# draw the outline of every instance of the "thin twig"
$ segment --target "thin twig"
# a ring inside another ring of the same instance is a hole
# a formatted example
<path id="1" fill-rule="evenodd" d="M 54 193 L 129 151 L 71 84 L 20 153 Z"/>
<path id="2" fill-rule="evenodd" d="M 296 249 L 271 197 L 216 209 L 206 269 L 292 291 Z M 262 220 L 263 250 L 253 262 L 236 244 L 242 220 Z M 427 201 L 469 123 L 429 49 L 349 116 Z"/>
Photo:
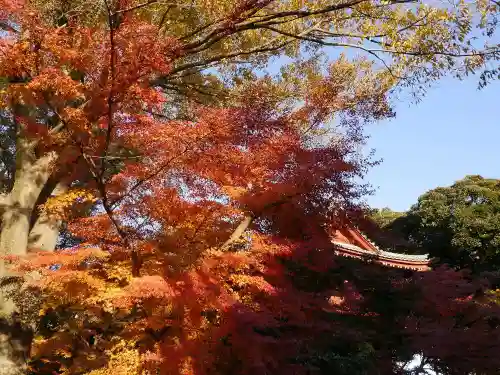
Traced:
<path id="1" fill-rule="evenodd" d="M 111 209 L 115 209 L 119 203 L 129 196 L 135 190 L 148 181 L 154 178 L 171 165 L 171 162 L 178 158 L 186 152 L 187 152 L 187 148 L 179 154 L 172 157 L 165 163 L 161 165 L 158 169 L 154 171 L 144 178 L 136 182 L 125 194 L 111 202 L 110 203 Z"/>
<path id="2" fill-rule="evenodd" d="M 104 154 L 104 158 L 106 157 L 110 146 L 113 124 L 113 94 L 115 75 L 115 52 L 114 29 L 115 27 L 113 19 L 115 19 L 115 17 L 112 13 L 106 0 L 104 0 L 107 12 L 107 17 L 109 29 L 110 53 L 110 62 L 109 60 L 110 67 L 110 71 L 111 79 L 107 101 L 108 108 L 107 109 L 108 125 L 106 135 Z M 103 161 L 99 175 L 99 179 L 103 177 L 105 172 L 106 163 Z"/>
<path id="3" fill-rule="evenodd" d="M 91 155 L 87 154 L 84 156 L 91 158 L 97 159 L 116 160 L 124 160 L 135 159 L 139 159 L 143 156 L 105 156 Z"/>
<path id="4" fill-rule="evenodd" d="M 117 10 L 111 14 L 113 15 L 120 14 L 121 14 L 136 10 L 140 9 L 159 2 L 158 0 L 151 0 L 128 8 Z"/>

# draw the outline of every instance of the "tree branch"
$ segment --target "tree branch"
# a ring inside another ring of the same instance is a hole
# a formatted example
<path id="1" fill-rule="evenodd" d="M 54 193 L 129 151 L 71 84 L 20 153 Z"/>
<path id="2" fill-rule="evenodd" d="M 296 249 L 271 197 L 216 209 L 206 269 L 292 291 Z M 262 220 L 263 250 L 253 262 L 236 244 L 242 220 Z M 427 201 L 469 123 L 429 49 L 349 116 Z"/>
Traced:
<path id="1" fill-rule="evenodd" d="M 219 21 L 219 26 L 199 40 L 183 46 L 185 51 L 196 50 L 203 45 L 209 42 L 211 46 L 212 44 L 211 40 L 216 39 L 215 42 L 219 40 L 242 31 L 261 28 L 266 25 L 261 23 L 265 21 L 269 22 L 276 19 L 294 16 L 296 16 L 296 19 L 333 12 L 339 10 L 351 7 L 366 1 L 368 0 L 355 0 L 345 3 L 332 5 L 315 11 L 293 11 L 279 12 L 262 16 L 262 19 L 242 22 L 231 27 L 229 32 L 226 24 L 227 20 Z"/>
<path id="2" fill-rule="evenodd" d="M 133 6 L 123 9 L 117 10 L 111 15 L 121 14 L 136 10 L 140 9 L 159 2 L 158 0 L 152 0 Z"/>
<path id="3" fill-rule="evenodd" d="M 82 145 L 80 144 L 81 152 L 87 164 L 95 182 L 96 182 L 97 188 L 101 197 L 103 207 L 106 213 L 119 236 L 125 248 L 130 250 L 132 265 L 132 275 L 136 277 L 140 276 L 141 261 L 140 256 L 137 250 L 133 248 L 128 238 L 128 234 L 124 231 L 116 218 L 115 218 L 112 206 L 108 200 L 105 184 L 102 179 L 96 171 L 96 167 L 92 160 L 85 156 Z"/>
<path id="4" fill-rule="evenodd" d="M 373 38 L 380 38 L 384 37 L 388 35 L 387 33 L 381 34 L 375 34 L 369 35 L 363 34 L 341 33 L 334 33 L 327 30 L 317 28 L 313 31 L 319 32 L 327 36 L 332 37 L 344 37 L 361 39 L 365 39 L 369 41 Z M 410 24 L 404 27 L 402 27 L 396 31 L 397 34 L 401 33 L 413 27 L 418 26 L 420 22 L 424 20 L 430 15 L 430 11 L 423 16 Z"/>
<path id="5" fill-rule="evenodd" d="M 113 123 L 113 94 L 115 75 L 115 47 L 114 34 L 116 15 L 113 14 L 110 9 L 107 0 L 103 0 L 105 4 L 109 29 L 110 55 L 110 60 L 109 58 L 111 80 L 107 99 L 107 103 L 108 107 L 107 109 L 108 125 L 106 135 L 104 154 L 104 158 L 101 166 L 101 170 L 99 174 L 100 180 L 104 176 L 106 165 L 106 158 L 111 140 L 112 131 Z"/>
<path id="6" fill-rule="evenodd" d="M 212 26 L 216 25 L 216 27 L 206 35 L 200 39 L 191 43 L 185 44 L 183 48 L 188 55 L 193 55 L 209 48 L 214 44 L 233 35 L 247 30 L 270 29 L 272 25 L 291 22 L 303 18 L 325 14 L 344 9 L 353 7 L 368 0 L 354 0 L 346 3 L 331 5 L 314 11 L 300 10 L 279 12 L 255 17 L 232 26 L 229 32 L 224 19 L 211 24 L 204 26 L 181 38 L 185 40 Z M 207 66 L 212 63 L 241 56 L 277 51 L 296 40 L 306 40 L 327 45 L 335 45 L 317 38 L 309 38 L 303 37 L 311 32 L 313 27 L 298 34 L 286 33 L 278 29 L 273 30 L 290 38 L 289 40 L 274 46 L 270 46 L 279 40 L 278 38 L 256 48 L 245 51 L 223 54 L 198 61 L 187 63 L 174 68 L 169 74 L 172 75 L 188 69 Z M 416 0 L 395 0 L 383 6 L 406 3 L 412 3 Z M 285 20 L 293 16 L 293 20 Z M 318 29 L 316 25 L 313 29 Z M 420 22 L 420 19 L 415 22 Z"/>
<path id="7" fill-rule="evenodd" d="M 252 214 L 248 214 L 244 218 L 223 245 L 221 245 L 219 249 L 221 250 L 225 250 L 229 248 L 231 244 L 232 244 L 238 240 L 248 228 L 251 224 L 255 218 Z"/>
<path id="8" fill-rule="evenodd" d="M 187 148 L 179 154 L 174 156 L 156 170 L 151 173 L 147 176 L 141 179 L 134 184 L 125 194 L 111 202 L 110 203 L 112 209 L 115 209 L 119 203 L 129 196 L 129 195 L 143 184 L 159 175 L 163 171 L 171 165 L 171 162 L 178 158 L 187 152 Z"/>
<path id="9" fill-rule="evenodd" d="M 223 54 L 216 56 L 200 61 L 185 64 L 173 69 L 171 74 L 174 74 L 183 71 L 187 69 L 198 67 L 205 66 L 214 62 L 221 62 L 222 60 L 229 59 L 235 57 L 261 53 L 270 52 L 278 50 L 291 43 L 291 41 L 287 41 L 273 47 L 266 47 L 269 43 L 259 47 L 246 51 Z"/>
<path id="10" fill-rule="evenodd" d="M 277 207 L 287 202 L 291 199 L 302 194 L 300 191 L 293 194 L 282 195 L 282 198 L 268 204 L 263 207 L 259 212 L 255 213 L 248 213 L 232 233 L 229 238 L 224 244 L 219 247 L 220 250 L 228 249 L 231 244 L 238 240 L 253 222 L 265 212 L 269 209 Z"/>
<path id="11" fill-rule="evenodd" d="M 211 63 L 216 62 L 220 62 L 223 60 L 241 56 L 270 52 L 276 51 L 290 44 L 296 40 L 301 38 L 306 35 L 314 29 L 315 29 L 320 22 L 311 27 L 296 35 L 290 34 L 292 37 L 274 46 L 270 46 L 275 43 L 281 40 L 279 38 L 275 38 L 260 46 L 250 50 L 231 53 L 218 55 L 204 60 L 185 64 L 173 69 L 169 74 L 172 75 L 187 69 L 195 68 L 201 66 L 205 66 Z"/>

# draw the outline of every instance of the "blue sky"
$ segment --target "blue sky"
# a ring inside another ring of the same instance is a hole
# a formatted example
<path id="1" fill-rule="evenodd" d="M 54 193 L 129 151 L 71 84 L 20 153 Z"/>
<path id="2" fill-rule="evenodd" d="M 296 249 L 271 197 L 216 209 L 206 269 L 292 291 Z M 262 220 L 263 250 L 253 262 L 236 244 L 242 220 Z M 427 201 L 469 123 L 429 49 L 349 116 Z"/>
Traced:
<path id="1" fill-rule="evenodd" d="M 382 164 L 373 168 L 365 178 L 377 189 L 375 195 L 368 197 L 367 202 L 375 208 L 389 207 L 394 210 L 407 210 L 423 192 L 439 186 L 447 186 L 469 174 L 478 174 L 484 177 L 500 178 L 500 82 L 494 82 L 482 90 L 477 90 L 478 76 L 473 76 L 463 81 L 447 78 L 437 83 L 418 104 L 398 103 L 396 108 L 397 114 L 395 119 L 370 125 L 368 147 L 376 149 L 376 158 L 383 158 Z"/>

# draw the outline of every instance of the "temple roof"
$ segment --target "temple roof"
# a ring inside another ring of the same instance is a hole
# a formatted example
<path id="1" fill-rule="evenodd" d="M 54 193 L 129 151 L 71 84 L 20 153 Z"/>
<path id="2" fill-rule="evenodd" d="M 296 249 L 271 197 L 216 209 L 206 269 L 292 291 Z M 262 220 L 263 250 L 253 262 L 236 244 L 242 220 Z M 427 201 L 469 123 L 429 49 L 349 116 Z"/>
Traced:
<path id="1" fill-rule="evenodd" d="M 421 271 L 429 270 L 429 264 L 430 260 L 427 254 L 423 255 L 416 255 L 397 253 L 386 251 L 381 249 L 376 245 L 365 235 L 354 226 L 350 226 L 335 230 L 332 234 L 332 242 L 337 248 L 336 252 L 338 255 L 359 258 L 368 257 L 372 257 L 381 264 L 392 267 L 411 269 Z"/>

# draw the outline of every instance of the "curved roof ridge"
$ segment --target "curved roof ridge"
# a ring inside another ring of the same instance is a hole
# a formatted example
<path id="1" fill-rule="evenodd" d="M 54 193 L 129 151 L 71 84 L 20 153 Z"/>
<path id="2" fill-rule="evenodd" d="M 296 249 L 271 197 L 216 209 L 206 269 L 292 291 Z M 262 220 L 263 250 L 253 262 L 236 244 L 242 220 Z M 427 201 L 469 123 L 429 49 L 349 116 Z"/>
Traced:
<path id="1" fill-rule="evenodd" d="M 429 260 L 429 254 L 408 254 L 398 253 L 392 252 L 385 250 L 382 249 L 371 240 L 369 238 L 365 233 L 358 228 L 358 226 L 355 226 L 355 228 L 363 237 L 366 241 L 370 243 L 373 247 L 377 249 L 380 254 L 381 255 L 398 259 L 402 257 L 406 259 L 425 260 Z"/>
<path id="2" fill-rule="evenodd" d="M 406 254 L 396 253 L 380 250 L 376 253 L 370 252 L 372 251 L 365 250 L 355 245 L 343 243 L 337 241 L 333 241 L 333 244 L 345 249 L 354 251 L 360 254 L 373 255 L 377 255 L 382 258 L 398 260 L 423 263 L 421 262 L 428 262 L 429 258 L 428 254 L 420 255 Z"/>

